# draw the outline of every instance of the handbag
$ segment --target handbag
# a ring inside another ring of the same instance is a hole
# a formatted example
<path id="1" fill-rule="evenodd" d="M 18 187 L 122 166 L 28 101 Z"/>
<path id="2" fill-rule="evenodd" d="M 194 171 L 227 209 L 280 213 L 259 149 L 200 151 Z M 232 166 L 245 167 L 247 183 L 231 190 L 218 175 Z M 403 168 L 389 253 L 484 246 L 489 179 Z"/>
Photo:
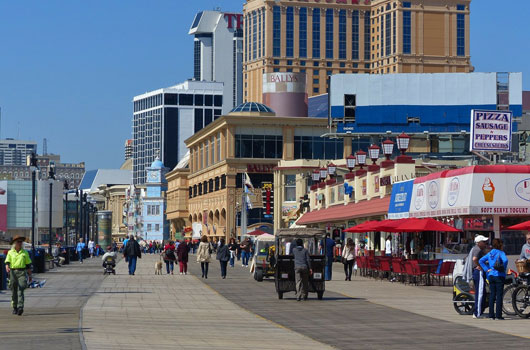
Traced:
<path id="1" fill-rule="evenodd" d="M 505 267 L 501 259 L 500 258 L 500 253 L 495 263 L 493 267 L 493 268 L 499 272 L 505 272 Z"/>

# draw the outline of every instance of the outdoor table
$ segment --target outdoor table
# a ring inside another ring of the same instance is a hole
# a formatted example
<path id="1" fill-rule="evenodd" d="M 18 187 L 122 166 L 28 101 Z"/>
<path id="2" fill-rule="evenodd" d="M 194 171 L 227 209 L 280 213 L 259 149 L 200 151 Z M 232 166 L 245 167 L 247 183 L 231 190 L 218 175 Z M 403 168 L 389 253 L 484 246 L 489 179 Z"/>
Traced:
<path id="1" fill-rule="evenodd" d="M 431 286 L 431 276 L 433 266 L 435 269 L 438 267 L 438 263 L 436 262 L 432 263 L 426 263 L 418 264 L 418 266 L 423 267 L 427 267 L 427 277 L 426 286 Z"/>

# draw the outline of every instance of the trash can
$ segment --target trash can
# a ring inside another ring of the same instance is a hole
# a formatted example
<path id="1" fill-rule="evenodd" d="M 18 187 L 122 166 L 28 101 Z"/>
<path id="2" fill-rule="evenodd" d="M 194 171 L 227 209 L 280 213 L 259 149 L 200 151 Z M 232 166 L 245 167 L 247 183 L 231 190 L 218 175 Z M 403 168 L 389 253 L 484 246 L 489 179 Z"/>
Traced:
<path id="1" fill-rule="evenodd" d="M 37 248 L 36 250 L 35 248 L 35 255 L 32 260 L 33 264 L 33 272 L 38 273 L 44 273 L 45 271 L 45 249 L 41 248 Z"/>
<path id="2" fill-rule="evenodd" d="M 5 259 L 6 257 L 2 254 L 0 254 L 0 290 L 4 290 L 7 289 L 7 274 L 5 270 Z"/>
<path id="3" fill-rule="evenodd" d="M 75 247 L 69 247 L 70 260 L 71 262 L 75 261 L 79 261 L 79 259 L 76 253 Z"/>

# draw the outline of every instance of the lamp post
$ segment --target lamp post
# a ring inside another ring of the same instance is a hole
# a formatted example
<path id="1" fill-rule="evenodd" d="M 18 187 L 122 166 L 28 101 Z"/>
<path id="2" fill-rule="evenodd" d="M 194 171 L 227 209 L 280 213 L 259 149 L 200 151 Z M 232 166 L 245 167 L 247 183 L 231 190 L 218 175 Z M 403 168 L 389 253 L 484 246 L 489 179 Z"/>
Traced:
<path id="1" fill-rule="evenodd" d="M 63 236 L 65 246 L 69 246 L 69 227 L 68 202 L 68 194 L 69 186 L 67 180 L 65 180 L 63 186 L 64 191 L 65 189 L 65 223 L 64 227 Z"/>
<path id="2" fill-rule="evenodd" d="M 396 163 L 412 163 L 415 161 L 409 156 L 404 154 L 409 147 L 410 140 L 410 136 L 404 133 L 404 132 L 398 136 L 397 139 L 397 146 L 401 153 L 401 155 L 396 158 Z"/>
<path id="3" fill-rule="evenodd" d="M 356 158 L 359 165 L 362 171 L 364 165 L 366 165 L 366 160 L 367 154 L 365 151 L 359 150 L 356 154 Z"/>
<path id="4" fill-rule="evenodd" d="M 381 163 L 381 164 L 383 168 L 389 167 L 394 164 L 393 163 L 390 159 L 393 153 L 394 147 L 394 142 L 388 139 L 387 139 L 382 143 L 383 153 L 386 158 L 386 160 Z"/>
<path id="5" fill-rule="evenodd" d="M 351 173 L 346 174 L 344 178 L 349 179 L 354 178 L 353 169 L 355 168 L 356 164 L 356 157 L 353 155 L 348 155 L 350 156 L 346 157 L 346 164 L 350 172 Z"/>
<path id="6" fill-rule="evenodd" d="M 410 136 L 406 134 L 404 132 L 397 137 L 397 144 L 398 148 L 401 152 L 402 155 L 405 155 L 405 151 L 408 149 L 410 141 Z"/>
<path id="7" fill-rule="evenodd" d="M 49 189 L 50 187 L 49 196 L 49 243 L 48 252 L 51 256 L 52 252 L 52 216 L 53 194 L 53 182 L 55 178 L 55 167 L 54 163 L 51 163 L 49 167 Z"/>
<path id="8" fill-rule="evenodd" d="M 75 245 L 77 245 L 79 236 L 79 194 L 79 189 L 76 189 L 75 198 L 76 196 L 76 205 L 75 224 Z"/>
<path id="9" fill-rule="evenodd" d="M 368 149 L 368 153 L 369 157 L 372 161 L 372 165 L 368 165 L 368 170 L 373 172 L 379 170 L 379 166 L 376 163 L 379 157 L 380 151 L 380 147 L 374 144 L 372 144 Z"/>
<path id="10" fill-rule="evenodd" d="M 335 164 L 331 163 L 329 164 L 328 165 L 328 172 L 329 176 L 333 178 L 336 174 L 336 170 L 337 168 Z"/>
<path id="11" fill-rule="evenodd" d="M 32 175 L 32 228 L 31 232 L 32 250 L 32 256 L 34 259 L 35 255 L 35 217 L 36 185 L 36 178 L 37 162 L 36 155 L 35 153 L 31 153 L 29 160 L 29 164 L 31 169 Z"/>
<path id="12" fill-rule="evenodd" d="M 321 181 L 325 181 L 326 177 L 327 177 L 328 171 L 325 167 L 322 167 L 320 170 L 320 179 Z"/>

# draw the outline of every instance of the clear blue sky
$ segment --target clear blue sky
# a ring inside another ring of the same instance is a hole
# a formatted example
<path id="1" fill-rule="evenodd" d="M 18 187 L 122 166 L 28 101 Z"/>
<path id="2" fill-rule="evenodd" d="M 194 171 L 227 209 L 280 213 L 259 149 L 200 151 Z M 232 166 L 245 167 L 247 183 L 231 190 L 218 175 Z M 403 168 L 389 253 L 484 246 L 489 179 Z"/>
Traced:
<path id="1" fill-rule="evenodd" d="M 226 11 L 237 11 L 242 9 L 243 0 L 158 0 L 154 1 L 138 0 L 76 0 L 62 1 L 56 0 L 36 1 L 12 0 L 0 2 L 0 105 L 2 109 L 2 124 L 1 137 L 18 137 L 37 141 L 41 153 L 43 137 L 48 139 L 48 151 L 61 154 L 63 161 L 75 162 L 86 161 L 88 169 L 119 167 L 123 159 L 123 141 L 131 136 L 132 97 L 146 91 L 175 84 L 193 76 L 193 38 L 187 34 L 196 11 L 220 7 Z M 472 63 L 478 71 L 522 71 L 524 75 L 524 88 L 530 91 L 530 28 L 526 23 L 530 5 L 529 0 L 472 0 L 471 45 Z"/>

